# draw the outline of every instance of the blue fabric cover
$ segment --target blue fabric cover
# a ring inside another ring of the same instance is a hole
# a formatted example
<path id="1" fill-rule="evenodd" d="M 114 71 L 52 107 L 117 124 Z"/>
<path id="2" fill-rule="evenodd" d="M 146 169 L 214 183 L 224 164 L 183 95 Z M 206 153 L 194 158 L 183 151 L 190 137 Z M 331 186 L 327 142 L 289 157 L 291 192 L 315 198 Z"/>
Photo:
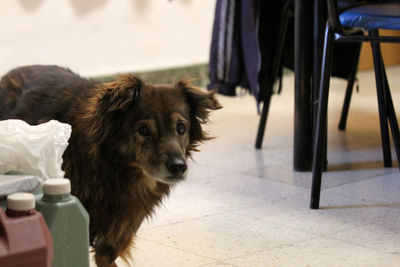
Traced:
<path id="1" fill-rule="evenodd" d="M 339 18 L 343 26 L 348 27 L 361 28 L 366 30 L 383 29 L 400 30 L 400 4 L 395 4 L 383 3 L 381 4 L 372 4 L 364 5 L 352 8 L 349 9 L 340 14 Z"/>

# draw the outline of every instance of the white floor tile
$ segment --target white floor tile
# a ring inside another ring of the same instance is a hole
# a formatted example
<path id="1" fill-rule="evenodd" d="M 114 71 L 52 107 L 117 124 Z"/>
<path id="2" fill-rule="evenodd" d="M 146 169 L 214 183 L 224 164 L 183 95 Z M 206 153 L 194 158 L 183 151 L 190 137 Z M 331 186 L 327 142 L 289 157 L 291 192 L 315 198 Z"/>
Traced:
<path id="1" fill-rule="evenodd" d="M 321 199 L 327 206 L 318 210 L 312 210 L 308 208 L 310 199 L 309 194 L 305 195 L 301 195 L 258 206 L 251 209 L 239 210 L 238 213 L 244 216 L 269 222 L 282 226 L 286 226 L 297 230 L 321 235 L 332 234 L 344 230 L 358 228 L 376 221 L 387 212 L 381 207 L 376 208 L 367 206 L 357 207 L 358 202 L 354 200 L 344 197 L 329 193 L 323 193 Z"/>
<path id="2" fill-rule="evenodd" d="M 389 171 L 389 173 L 370 179 L 354 183 L 348 184 L 338 187 L 326 190 L 326 191 L 346 196 L 355 199 L 364 201 L 364 203 L 369 204 L 379 204 L 383 205 L 385 204 L 390 205 L 394 203 L 400 203 L 400 174 L 398 169 L 391 169 L 394 171 Z"/>
<path id="3" fill-rule="evenodd" d="M 241 209 L 251 209 L 256 206 L 276 201 L 291 196 L 303 194 L 309 190 L 306 189 L 287 185 L 233 172 L 232 174 L 212 177 L 193 177 L 193 180 L 189 180 L 177 186 L 170 196 L 157 211 L 156 215 L 143 225 L 142 229 L 200 218 L 206 216 L 218 214 L 228 211 L 233 211 Z"/>
<path id="4" fill-rule="evenodd" d="M 278 247 L 314 238 L 314 234 L 298 231 L 285 226 L 281 226 L 232 213 L 226 213 L 217 215 L 208 216 L 194 220 L 190 220 L 181 223 L 171 224 L 161 227 L 142 230 L 139 234 L 140 238 L 184 251 L 188 250 L 201 256 L 223 261 L 225 259 L 242 256 L 265 249 Z"/>
<path id="5" fill-rule="evenodd" d="M 165 267 L 188 266 L 200 266 L 207 265 L 211 263 L 215 262 L 215 260 L 199 256 L 194 253 L 184 251 L 175 249 L 171 247 L 157 244 L 157 242 L 153 242 L 137 238 L 134 247 L 131 251 L 132 255 L 132 259 L 127 262 L 121 259 L 117 259 L 118 267 L 142 266 L 149 267 L 157 267 L 161 266 Z M 92 258 L 91 266 L 96 266 Z"/>
<path id="6" fill-rule="evenodd" d="M 241 267 L 272 266 L 330 266 L 334 267 L 339 266 L 350 266 L 355 267 L 378 266 L 397 267 L 400 261 L 400 256 L 395 254 L 387 253 L 361 246 L 347 243 L 342 241 L 326 238 L 318 238 L 312 240 L 280 247 L 270 250 L 268 250 L 243 257 L 236 258 L 226 261 Z"/>
<path id="7" fill-rule="evenodd" d="M 363 246 L 369 248 L 390 253 L 400 253 L 400 229 L 388 229 L 378 224 L 369 224 L 362 227 L 349 229 L 349 230 L 342 231 L 332 234 L 328 234 L 327 237 L 338 239 L 346 242 Z"/>

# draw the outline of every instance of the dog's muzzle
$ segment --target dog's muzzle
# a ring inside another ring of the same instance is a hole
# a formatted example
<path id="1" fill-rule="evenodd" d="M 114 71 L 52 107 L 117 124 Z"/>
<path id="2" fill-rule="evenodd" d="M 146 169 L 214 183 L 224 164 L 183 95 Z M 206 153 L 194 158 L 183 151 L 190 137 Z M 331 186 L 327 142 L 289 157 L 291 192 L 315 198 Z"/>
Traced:
<path id="1" fill-rule="evenodd" d="M 180 157 L 170 157 L 166 162 L 166 167 L 168 171 L 169 171 L 171 175 L 171 179 L 183 179 L 184 177 L 184 175 L 187 169 L 187 165 L 184 159 Z"/>
<path id="2" fill-rule="evenodd" d="M 149 172 L 144 171 L 148 176 L 164 184 L 171 184 L 169 185 L 175 184 L 181 181 L 185 180 L 187 173 L 188 168 L 185 160 L 179 153 L 170 155 L 164 159 L 163 163 L 159 167 L 159 169 L 153 169 Z"/>

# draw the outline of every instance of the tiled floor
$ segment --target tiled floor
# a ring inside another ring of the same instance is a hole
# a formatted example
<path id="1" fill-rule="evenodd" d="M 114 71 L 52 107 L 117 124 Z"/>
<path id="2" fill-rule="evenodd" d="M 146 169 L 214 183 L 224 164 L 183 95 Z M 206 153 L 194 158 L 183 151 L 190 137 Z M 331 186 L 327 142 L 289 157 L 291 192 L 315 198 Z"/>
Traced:
<path id="1" fill-rule="evenodd" d="M 359 93 L 353 95 L 347 130 L 343 133 L 336 130 L 344 93 L 345 81 L 333 79 L 331 87 L 329 121 L 328 172 L 324 173 L 320 210 L 309 210 L 311 172 L 294 172 L 292 167 L 293 125 L 293 74 L 285 77 L 283 95 L 273 97 L 263 146 L 262 150 L 254 150 L 254 142 L 259 119 L 254 99 L 250 96 L 232 98 L 218 97 L 225 108 L 214 113 L 207 128 L 210 133 L 218 138 L 203 145 L 202 152 L 195 155 L 187 181 L 179 184 L 171 195 L 157 211 L 152 219 L 143 224 L 137 235 L 136 246 L 133 250 L 133 266 L 321 266 L 400 266 L 400 175 L 396 162 L 393 168 L 384 168 L 382 161 L 374 77 L 371 71 L 359 73 Z M 400 67 L 389 68 L 389 78 L 397 113 L 400 114 Z"/>

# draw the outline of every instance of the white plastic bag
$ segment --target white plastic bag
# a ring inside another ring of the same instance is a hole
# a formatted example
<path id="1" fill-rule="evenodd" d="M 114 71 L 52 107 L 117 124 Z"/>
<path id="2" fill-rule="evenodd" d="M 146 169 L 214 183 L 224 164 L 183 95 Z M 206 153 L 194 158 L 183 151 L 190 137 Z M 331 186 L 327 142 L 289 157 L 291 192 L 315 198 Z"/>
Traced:
<path id="1" fill-rule="evenodd" d="M 31 192 L 42 185 L 43 182 L 41 181 L 39 177 L 35 176 L 25 175 L 0 175 L 0 199 L 4 199 L 7 195 L 17 192 Z"/>
<path id="2" fill-rule="evenodd" d="M 32 126 L 21 120 L 6 120 L 0 122 L 0 175 L 10 171 L 18 171 L 25 174 L 37 176 L 44 180 L 51 178 L 59 178 L 64 177 L 64 173 L 61 169 L 62 161 L 62 156 L 68 144 L 68 140 L 71 134 L 71 126 L 54 120 L 38 125 Z"/>

